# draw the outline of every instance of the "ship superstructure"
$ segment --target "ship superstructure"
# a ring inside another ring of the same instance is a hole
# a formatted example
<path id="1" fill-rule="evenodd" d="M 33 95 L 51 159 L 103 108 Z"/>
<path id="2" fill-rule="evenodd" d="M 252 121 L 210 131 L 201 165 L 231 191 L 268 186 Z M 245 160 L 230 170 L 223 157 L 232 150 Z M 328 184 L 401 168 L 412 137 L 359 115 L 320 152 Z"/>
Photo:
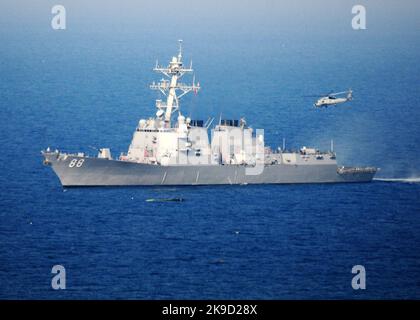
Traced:
<path id="1" fill-rule="evenodd" d="M 220 118 L 213 126 L 214 118 L 210 118 L 206 121 L 192 119 L 183 115 L 180 106 L 180 99 L 191 92 L 197 93 L 201 88 L 193 76 L 192 84 L 186 84 L 180 81 L 185 74 L 193 74 L 192 63 L 186 68 L 183 63 L 182 41 L 180 41 L 178 55 L 173 57 L 165 68 L 157 63 L 153 70 L 164 76 L 163 80 L 151 84 L 150 89 L 159 91 L 166 99 L 157 99 L 155 105 L 156 109 L 153 117 L 139 120 L 127 153 L 113 159 L 108 148 L 99 149 L 98 157 L 91 157 L 82 153 L 70 154 L 48 149 L 42 152 L 45 158 L 44 163 L 51 166 L 58 176 L 63 186 L 104 186 L 149 185 L 245 184 L 284 183 L 370 182 L 378 169 L 371 167 L 337 167 L 336 154 L 332 151 L 322 152 L 314 148 L 303 147 L 298 151 L 287 151 L 283 148 L 272 149 L 264 145 L 264 137 L 263 130 L 254 130 L 248 126 L 244 118 L 232 120 Z M 209 140 L 209 131 L 212 124 L 211 137 Z"/>

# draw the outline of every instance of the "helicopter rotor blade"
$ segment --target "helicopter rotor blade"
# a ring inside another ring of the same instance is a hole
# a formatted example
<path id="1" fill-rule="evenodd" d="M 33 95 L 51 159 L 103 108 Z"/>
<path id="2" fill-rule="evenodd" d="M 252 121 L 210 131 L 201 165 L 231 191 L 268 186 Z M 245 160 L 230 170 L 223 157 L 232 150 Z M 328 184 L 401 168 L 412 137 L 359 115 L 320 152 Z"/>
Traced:
<path id="1" fill-rule="evenodd" d="M 302 95 L 302 97 L 308 98 L 311 97 L 309 98 L 319 97 L 317 98 L 326 97 L 334 96 L 338 95 L 352 93 L 352 90 L 350 89 L 346 91 L 336 92 L 331 91 L 327 93 L 321 94 L 320 94 Z"/>
<path id="2" fill-rule="evenodd" d="M 341 91 L 343 92 L 331 93 L 329 94 L 331 95 L 338 95 L 350 92 L 348 91 Z"/>
<path id="3" fill-rule="evenodd" d="M 314 98 L 319 97 L 317 98 L 326 97 L 332 95 L 334 95 L 333 91 L 329 91 L 328 93 L 314 94 L 308 95 L 304 95 L 301 97 L 316 97 Z"/>

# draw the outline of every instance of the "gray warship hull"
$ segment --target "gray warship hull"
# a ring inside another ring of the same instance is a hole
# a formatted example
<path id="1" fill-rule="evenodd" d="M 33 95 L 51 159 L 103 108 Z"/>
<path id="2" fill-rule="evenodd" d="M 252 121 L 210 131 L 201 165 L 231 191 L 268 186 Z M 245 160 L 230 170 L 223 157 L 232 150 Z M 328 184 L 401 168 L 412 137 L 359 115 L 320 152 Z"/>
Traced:
<path id="1" fill-rule="evenodd" d="M 162 166 L 90 157 L 67 156 L 63 158 L 56 153 L 44 153 L 44 163 L 51 166 L 64 187 L 113 186 L 153 186 L 166 185 L 170 186 L 179 185 L 221 185 L 254 184 L 335 183 L 364 182 L 371 182 L 376 172 L 376 168 L 366 167 L 362 168 L 358 167 L 348 168 L 339 167 L 335 164 L 300 164 L 296 165 L 286 164 L 277 164 L 265 166 L 260 175 L 248 175 L 245 166 L 239 165 L 190 165 Z M 83 165 L 79 167 L 75 165 L 71 166 L 71 163 L 75 163 L 83 158 Z"/>

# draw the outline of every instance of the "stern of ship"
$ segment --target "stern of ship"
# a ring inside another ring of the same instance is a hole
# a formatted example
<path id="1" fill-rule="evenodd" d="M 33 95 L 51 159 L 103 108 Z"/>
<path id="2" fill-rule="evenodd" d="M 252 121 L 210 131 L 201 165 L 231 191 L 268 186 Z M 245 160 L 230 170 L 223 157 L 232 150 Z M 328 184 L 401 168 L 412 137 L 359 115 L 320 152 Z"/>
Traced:
<path id="1" fill-rule="evenodd" d="M 380 168 L 372 167 L 340 167 L 338 168 L 337 169 L 337 174 L 339 175 L 343 182 L 371 182 L 379 169 Z"/>

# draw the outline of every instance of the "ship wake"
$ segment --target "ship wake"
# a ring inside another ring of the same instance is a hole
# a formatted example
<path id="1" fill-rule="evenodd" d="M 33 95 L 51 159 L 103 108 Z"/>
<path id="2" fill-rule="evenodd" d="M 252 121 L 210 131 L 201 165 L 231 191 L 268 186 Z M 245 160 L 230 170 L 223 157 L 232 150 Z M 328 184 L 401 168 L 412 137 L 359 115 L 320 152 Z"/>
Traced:
<path id="1" fill-rule="evenodd" d="M 420 177 L 414 177 L 410 178 L 375 178 L 373 179 L 374 181 L 389 182 L 409 183 L 420 183 Z"/>

